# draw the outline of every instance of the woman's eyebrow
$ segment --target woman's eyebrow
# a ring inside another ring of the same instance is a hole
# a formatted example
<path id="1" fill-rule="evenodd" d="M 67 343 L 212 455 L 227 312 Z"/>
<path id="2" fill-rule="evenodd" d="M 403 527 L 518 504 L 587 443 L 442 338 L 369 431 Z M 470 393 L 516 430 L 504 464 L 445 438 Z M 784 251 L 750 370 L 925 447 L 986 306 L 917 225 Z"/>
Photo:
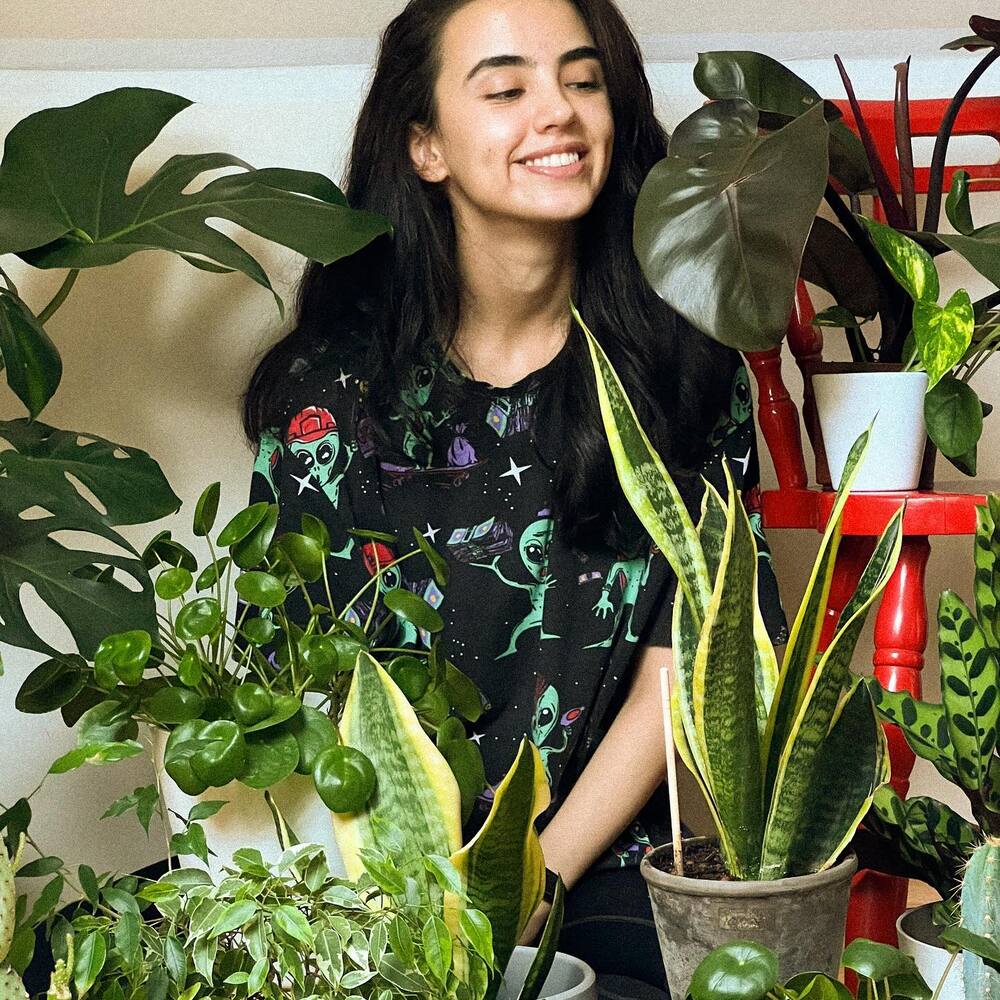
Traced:
<path id="1" fill-rule="evenodd" d="M 518 55 L 497 55 L 482 59 L 469 71 L 464 82 L 468 83 L 474 76 L 482 70 L 506 66 L 514 66 L 534 68 L 537 64 L 536 60 Z M 563 53 L 558 59 L 558 64 L 560 68 L 569 63 L 585 59 L 595 59 L 602 62 L 602 51 L 592 46 L 581 46 Z"/>

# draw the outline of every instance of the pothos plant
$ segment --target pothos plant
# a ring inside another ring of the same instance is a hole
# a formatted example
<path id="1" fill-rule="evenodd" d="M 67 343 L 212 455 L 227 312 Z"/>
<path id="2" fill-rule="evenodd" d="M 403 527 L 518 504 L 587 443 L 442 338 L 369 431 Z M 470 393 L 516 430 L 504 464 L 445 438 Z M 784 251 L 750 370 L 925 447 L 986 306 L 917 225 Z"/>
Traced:
<path id="1" fill-rule="evenodd" d="M 199 572 L 195 555 L 163 531 L 142 552 L 143 565 L 158 571 L 153 588 L 162 603 L 156 633 L 136 628 L 102 638 L 90 663 L 79 654 L 62 654 L 44 661 L 26 677 L 15 699 L 16 708 L 32 714 L 60 710 L 68 725 L 78 724 L 78 747 L 52 764 L 57 774 L 89 760 L 114 760 L 141 752 L 137 728 L 143 723 L 168 732 L 164 752 L 164 769 L 182 791 L 192 796 L 237 780 L 254 789 L 266 789 L 294 773 L 311 775 L 317 792 L 331 811 L 351 813 L 361 810 L 375 790 L 376 774 L 368 755 L 341 741 L 338 729 L 358 655 L 363 651 L 379 657 L 398 689 L 413 705 L 422 725 L 435 736 L 461 787 L 464 821 L 486 783 L 479 747 L 466 737 L 463 720 L 476 721 L 485 705 L 478 687 L 442 655 L 438 634 L 444 625 L 437 611 L 404 586 L 385 587 L 382 578 L 413 556 L 427 560 L 440 586 L 448 583 L 447 563 L 416 530 L 416 548 L 377 567 L 370 580 L 343 606 L 334 609 L 326 571 L 331 539 L 323 522 L 304 512 L 300 532 L 287 531 L 275 538 L 278 504 L 258 502 L 237 513 L 211 541 L 221 490 L 216 482 L 201 494 L 193 515 L 193 534 L 205 538 L 212 560 Z M 417 644 L 400 655 L 398 640 L 385 639 L 385 629 L 402 621 L 429 636 L 430 649 Z M 309 619 L 300 625 L 286 614 L 285 602 L 296 590 L 304 593 Z M 346 617 L 361 598 L 368 598 L 369 611 L 360 625 Z M 312 601 L 307 585 L 323 582 L 328 604 Z M 395 536 L 358 530 L 354 534 L 395 542 Z M 230 618 L 231 583 L 240 599 L 237 613 Z M 379 599 L 389 611 L 374 624 Z"/>

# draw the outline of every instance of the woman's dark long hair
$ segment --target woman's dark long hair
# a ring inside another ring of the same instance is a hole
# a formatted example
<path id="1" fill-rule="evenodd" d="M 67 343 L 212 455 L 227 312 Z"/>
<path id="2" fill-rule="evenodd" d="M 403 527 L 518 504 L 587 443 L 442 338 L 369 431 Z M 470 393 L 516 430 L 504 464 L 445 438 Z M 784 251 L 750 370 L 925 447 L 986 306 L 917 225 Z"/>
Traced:
<path id="1" fill-rule="evenodd" d="M 430 337 L 447 351 L 457 331 L 460 301 L 453 216 L 442 186 L 422 181 L 412 167 L 408 145 L 410 123 L 435 127 L 434 85 L 440 66 L 440 39 L 447 19 L 470 0 L 411 0 L 382 33 L 373 79 L 357 120 L 343 191 L 351 207 L 382 213 L 395 228 L 392 238 L 383 235 L 355 254 L 326 265 L 309 261 L 295 294 L 295 328 L 261 357 L 243 399 L 243 425 L 252 446 L 275 420 L 276 406 L 293 373 L 323 360 L 363 356 L 368 387 L 366 405 L 377 432 L 401 405 L 401 377 L 422 354 Z M 573 300 L 619 375 L 649 437 L 675 476 L 691 475 L 698 469 L 708 435 L 725 402 L 739 356 L 691 328 L 657 296 L 643 277 L 632 247 L 632 222 L 638 190 L 651 167 L 666 155 L 668 135 L 656 118 L 638 43 L 612 0 L 572 0 L 601 52 L 615 132 L 609 175 L 589 214 L 577 221 L 578 251 Z M 582 549 L 604 544 L 620 552 L 637 552 L 642 533 L 618 483 L 601 422 L 591 362 L 583 333 L 574 326 L 562 358 L 567 371 L 545 382 L 536 404 L 536 427 L 558 413 L 564 433 L 554 479 L 555 520 L 564 542 Z"/>

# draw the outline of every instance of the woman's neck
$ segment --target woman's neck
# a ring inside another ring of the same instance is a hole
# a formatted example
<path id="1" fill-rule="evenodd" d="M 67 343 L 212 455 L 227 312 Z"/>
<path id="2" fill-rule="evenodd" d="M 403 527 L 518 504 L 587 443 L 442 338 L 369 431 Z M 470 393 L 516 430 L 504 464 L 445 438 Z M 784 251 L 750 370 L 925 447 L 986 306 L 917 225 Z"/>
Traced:
<path id="1" fill-rule="evenodd" d="M 522 228 L 507 233 L 495 231 L 475 234 L 459 227 L 457 254 L 461 290 L 460 319 L 452 351 L 454 358 L 471 377 L 498 386 L 509 385 L 546 364 L 561 350 L 570 329 L 569 300 L 573 285 L 575 253 L 572 234 L 565 227 L 529 230 Z"/>

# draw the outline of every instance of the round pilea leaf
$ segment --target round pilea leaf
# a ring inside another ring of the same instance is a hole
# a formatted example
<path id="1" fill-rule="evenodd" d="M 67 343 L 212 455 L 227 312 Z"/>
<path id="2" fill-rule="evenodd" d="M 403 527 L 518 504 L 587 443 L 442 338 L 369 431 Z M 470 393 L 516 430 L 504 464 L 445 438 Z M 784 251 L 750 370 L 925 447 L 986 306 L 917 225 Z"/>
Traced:
<path id="1" fill-rule="evenodd" d="M 184 605 L 178 613 L 175 622 L 174 628 L 176 633 L 182 640 L 193 641 L 209 635 L 220 624 L 222 612 L 218 600 L 214 598 L 206 597 L 197 599 Z"/>
<path id="2" fill-rule="evenodd" d="M 196 589 L 200 591 L 214 585 L 220 578 L 224 570 L 231 560 L 228 555 L 220 558 L 214 561 L 204 568 L 196 580 Z"/>
<path id="3" fill-rule="evenodd" d="M 94 668 L 95 679 L 100 687 L 106 690 L 113 690 L 118 681 L 129 686 L 134 686 L 140 683 L 151 652 L 151 639 L 149 633 L 143 630 L 133 630 L 104 637 L 95 653 Z"/>
<path id="4" fill-rule="evenodd" d="M 778 961 L 774 952 L 754 942 L 736 941 L 714 949 L 696 968 L 689 989 L 692 1000 L 762 1000 L 778 982 Z"/>
<path id="5" fill-rule="evenodd" d="M 178 566 L 166 570 L 159 574 L 154 585 L 155 592 L 162 600 L 173 600 L 179 598 L 192 586 L 193 578 L 191 571 L 186 568 Z"/>
<path id="6" fill-rule="evenodd" d="M 219 546 L 229 547 L 244 538 L 262 521 L 267 511 L 269 504 L 262 501 L 253 504 L 236 514 L 221 531 L 216 541 Z"/>
<path id="7" fill-rule="evenodd" d="M 286 591 L 284 586 L 277 578 L 263 571 L 250 571 L 242 574 L 235 580 L 235 588 L 240 597 L 249 603 L 262 608 L 271 608 L 279 606 L 283 603 L 286 597 Z"/>
<path id="8" fill-rule="evenodd" d="M 443 621 L 439 613 L 422 598 L 410 591 L 400 588 L 396 588 L 385 593 L 383 599 L 385 606 L 396 614 L 420 628 L 432 633 L 443 630 Z"/>
<path id="9" fill-rule="evenodd" d="M 218 510 L 221 486 L 220 482 L 215 482 L 205 488 L 197 502 L 193 522 L 193 531 L 196 536 L 207 536 L 214 525 Z"/>
<path id="10" fill-rule="evenodd" d="M 271 641 L 276 632 L 276 628 L 272 621 L 259 617 L 250 619 L 243 624 L 242 632 L 250 642 L 256 645 L 262 645 Z"/>
<path id="11" fill-rule="evenodd" d="M 343 745 L 336 745 L 325 750 L 318 755 L 314 763 L 313 776 L 317 791 L 323 801 L 331 811 L 341 813 L 353 813 L 362 810 L 374 792 L 376 781 L 376 775 L 370 759 L 358 749 Z"/>

